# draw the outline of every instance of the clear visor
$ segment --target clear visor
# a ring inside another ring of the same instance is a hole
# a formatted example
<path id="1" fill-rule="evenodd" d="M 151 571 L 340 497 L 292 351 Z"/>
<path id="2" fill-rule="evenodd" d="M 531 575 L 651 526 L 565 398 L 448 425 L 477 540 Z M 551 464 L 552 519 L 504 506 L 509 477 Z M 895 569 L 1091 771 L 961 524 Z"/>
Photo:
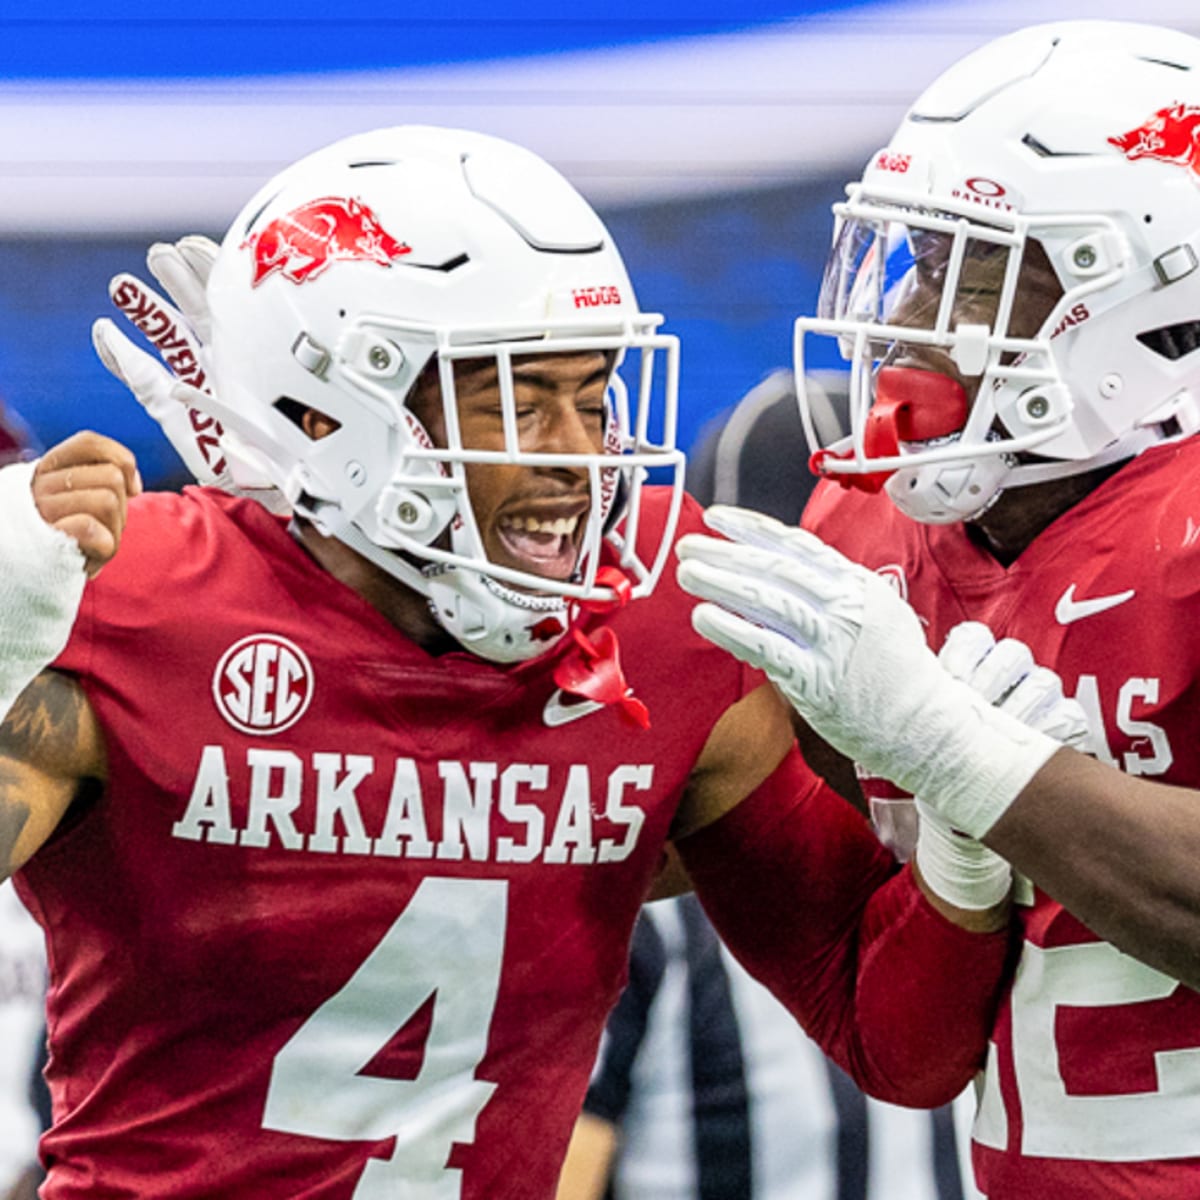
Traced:
<path id="1" fill-rule="evenodd" d="M 795 357 L 804 426 L 814 452 L 828 451 L 819 468 L 831 474 L 877 474 L 914 462 L 945 462 L 1030 449 L 1054 433 L 1050 423 L 1017 436 L 1005 428 L 999 405 L 1010 397 L 1059 384 L 1049 349 L 1049 333 L 1065 295 L 1043 248 L 1019 219 L 1007 227 L 982 223 L 975 216 L 919 210 L 859 195 L 836 208 L 839 220 L 819 295 L 817 316 L 796 321 Z M 806 339 L 834 339 L 840 360 L 850 366 L 843 385 L 847 394 L 846 437 L 823 437 L 817 412 L 804 394 L 809 373 L 835 365 L 820 345 L 807 346 Z"/>
<path id="2" fill-rule="evenodd" d="M 1009 231 L 984 227 L 961 218 L 908 212 L 901 214 L 881 210 L 842 219 L 825 272 L 818 302 L 819 318 L 947 333 L 960 324 L 983 326 L 995 337 L 1008 333 L 1020 261 L 1020 241 Z"/>

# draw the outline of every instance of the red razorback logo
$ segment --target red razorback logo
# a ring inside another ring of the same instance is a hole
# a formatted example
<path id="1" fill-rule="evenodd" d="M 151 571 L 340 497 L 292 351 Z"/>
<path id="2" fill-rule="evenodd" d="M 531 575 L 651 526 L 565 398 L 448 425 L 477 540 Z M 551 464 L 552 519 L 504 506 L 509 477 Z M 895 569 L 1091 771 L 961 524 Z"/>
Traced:
<path id="1" fill-rule="evenodd" d="M 242 248 L 251 247 L 254 258 L 254 287 L 276 270 L 298 285 L 317 276 L 334 261 L 367 261 L 390 267 L 391 260 L 411 252 L 411 247 L 388 234 L 370 208 L 357 199 L 328 197 L 308 202 L 285 216 L 275 218 L 266 227 L 249 237 Z"/>
<path id="2" fill-rule="evenodd" d="M 1187 167 L 1200 176 L 1200 107 L 1181 103 L 1177 103 L 1161 109 L 1141 125 L 1126 133 L 1108 138 L 1109 143 L 1117 147 L 1131 160 L 1147 158 Z"/>

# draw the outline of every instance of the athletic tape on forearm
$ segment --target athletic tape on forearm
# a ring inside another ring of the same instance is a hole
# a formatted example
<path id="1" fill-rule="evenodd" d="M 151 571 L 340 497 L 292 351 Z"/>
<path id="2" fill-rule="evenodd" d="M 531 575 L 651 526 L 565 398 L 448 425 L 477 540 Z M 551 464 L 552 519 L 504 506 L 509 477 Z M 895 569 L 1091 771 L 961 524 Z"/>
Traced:
<path id="1" fill-rule="evenodd" d="M 990 705 L 968 686 L 955 681 L 943 681 L 914 716 L 912 741 L 924 750 L 896 782 L 937 809 L 953 827 L 980 839 L 988 832 L 1034 775 L 1060 747 L 1059 743 Z"/>
<path id="2" fill-rule="evenodd" d="M 918 800 L 917 805 L 920 816 L 920 826 L 915 855 L 917 867 L 927 886 L 941 898 L 961 909 L 978 911 L 988 909 L 1001 902 L 1010 890 L 1012 874 L 1008 862 L 974 839 L 954 832 L 930 806 Z"/>
<path id="3" fill-rule="evenodd" d="M 936 808 L 954 828 L 982 838 L 1059 745 L 989 703 L 970 686 L 952 677 L 923 645 L 924 637 L 910 611 L 899 608 L 889 584 L 875 575 L 866 581 L 862 625 L 843 683 L 815 728 L 874 774 L 889 779 Z"/>
<path id="4" fill-rule="evenodd" d="M 0 721 L 29 682 L 61 652 L 68 639 L 78 610 L 86 580 L 83 555 L 73 538 L 49 525 L 40 515 L 33 501 L 31 482 L 35 464 L 22 463 L 0 469 Z"/>

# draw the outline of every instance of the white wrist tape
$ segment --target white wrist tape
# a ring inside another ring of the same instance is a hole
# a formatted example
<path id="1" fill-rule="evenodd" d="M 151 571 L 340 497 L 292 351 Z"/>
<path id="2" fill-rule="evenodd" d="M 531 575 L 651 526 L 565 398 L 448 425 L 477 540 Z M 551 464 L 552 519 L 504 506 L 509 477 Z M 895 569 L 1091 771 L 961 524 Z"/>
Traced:
<path id="1" fill-rule="evenodd" d="M 916 803 L 920 816 L 920 825 L 915 855 L 916 864 L 926 885 L 941 898 L 961 909 L 978 911 L 990 908 L 1002 901 L 1011 889 L 1012 873 L 1009 863 L 976 840 L 951 829 L 937 813 L 918 799 Z"/>
<path id="2" fill-rule="evenodd" d="M 927 647 L 916 617 L 884 578 L 856 567 L 859 609 L 847 626 L 854 633 L 837 682 L 822 705 L 804 704 L 805 696 L 783 682 L 782 690 L 822 736 L 875 775 L 886 778 L 939 811 L 950 825 L 978 839 L 986 833 L 1060 744 L 992 704 L 973 687 L 950 675 Z"/>
<path id="3" fill-rule="evenodd" d="M 74 539 L 45 522 L 34 504 L 31 484 L 35 463 L 21 463 L 0 469 L 0 721 L 27 685 L 64 649 L 76 617 L 86 581 L 84 557 Z"/>
<path id="4" fill-rule="evenodd" d="M 865 737 L 861 761 L 938 810 L 950 825 L 977 838 L 983 837 L 1047 760 L 1059 749 L 1061 744 L 991 704 L 965 683 L 921 670 L 910 673 L 906 701 L 885 715 L 873 698 L 859 707 L 875 710 L 877 735 Z M 887 648 L 877 644 L 859 650 L 886 656 Z"/>

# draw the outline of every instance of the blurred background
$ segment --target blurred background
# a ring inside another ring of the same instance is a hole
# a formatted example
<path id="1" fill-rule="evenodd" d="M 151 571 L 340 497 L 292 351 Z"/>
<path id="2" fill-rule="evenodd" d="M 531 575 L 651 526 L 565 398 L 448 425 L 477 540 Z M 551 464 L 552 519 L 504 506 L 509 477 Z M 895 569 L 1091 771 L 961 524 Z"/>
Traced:
<path id="1" fill-rule="evenodd" d="M 90 347 L 89 324 L 107 311 L 106 280 L 119 269 L 141 272 L 146 244 L 191 231 L 218 237 L 249 194 L 284 164 L 344 134 L 388 124 L 418 122 L 469 127 L 522 142 L 558 166 L 601 211 L 623 251 L 644 308 L 664 312 L 683 341 L 680 440 L 689 449 L 703 426 L 790 356 L 791 318 L 813 304 L 830 231 L 829 206 L 902 116 L 907 103 L 944 67 L 982 41 L 1034 21 L 1074 17 L 1137 19 L 1200 34 L 1198 0 L 874 0 L 770 0 L 649 2 L 524 0 L 360 0 L 355 6 L 302 0 L 175 0 L 171 5 L 42 0 L 35 16 L 13 16 L 14 0 L 0 7 L 0 390 L 47 445 L 86 424 L 132 445 L 149 484 L 177 471 L 175 455 L 137 405 L 101 368 Z"/>

